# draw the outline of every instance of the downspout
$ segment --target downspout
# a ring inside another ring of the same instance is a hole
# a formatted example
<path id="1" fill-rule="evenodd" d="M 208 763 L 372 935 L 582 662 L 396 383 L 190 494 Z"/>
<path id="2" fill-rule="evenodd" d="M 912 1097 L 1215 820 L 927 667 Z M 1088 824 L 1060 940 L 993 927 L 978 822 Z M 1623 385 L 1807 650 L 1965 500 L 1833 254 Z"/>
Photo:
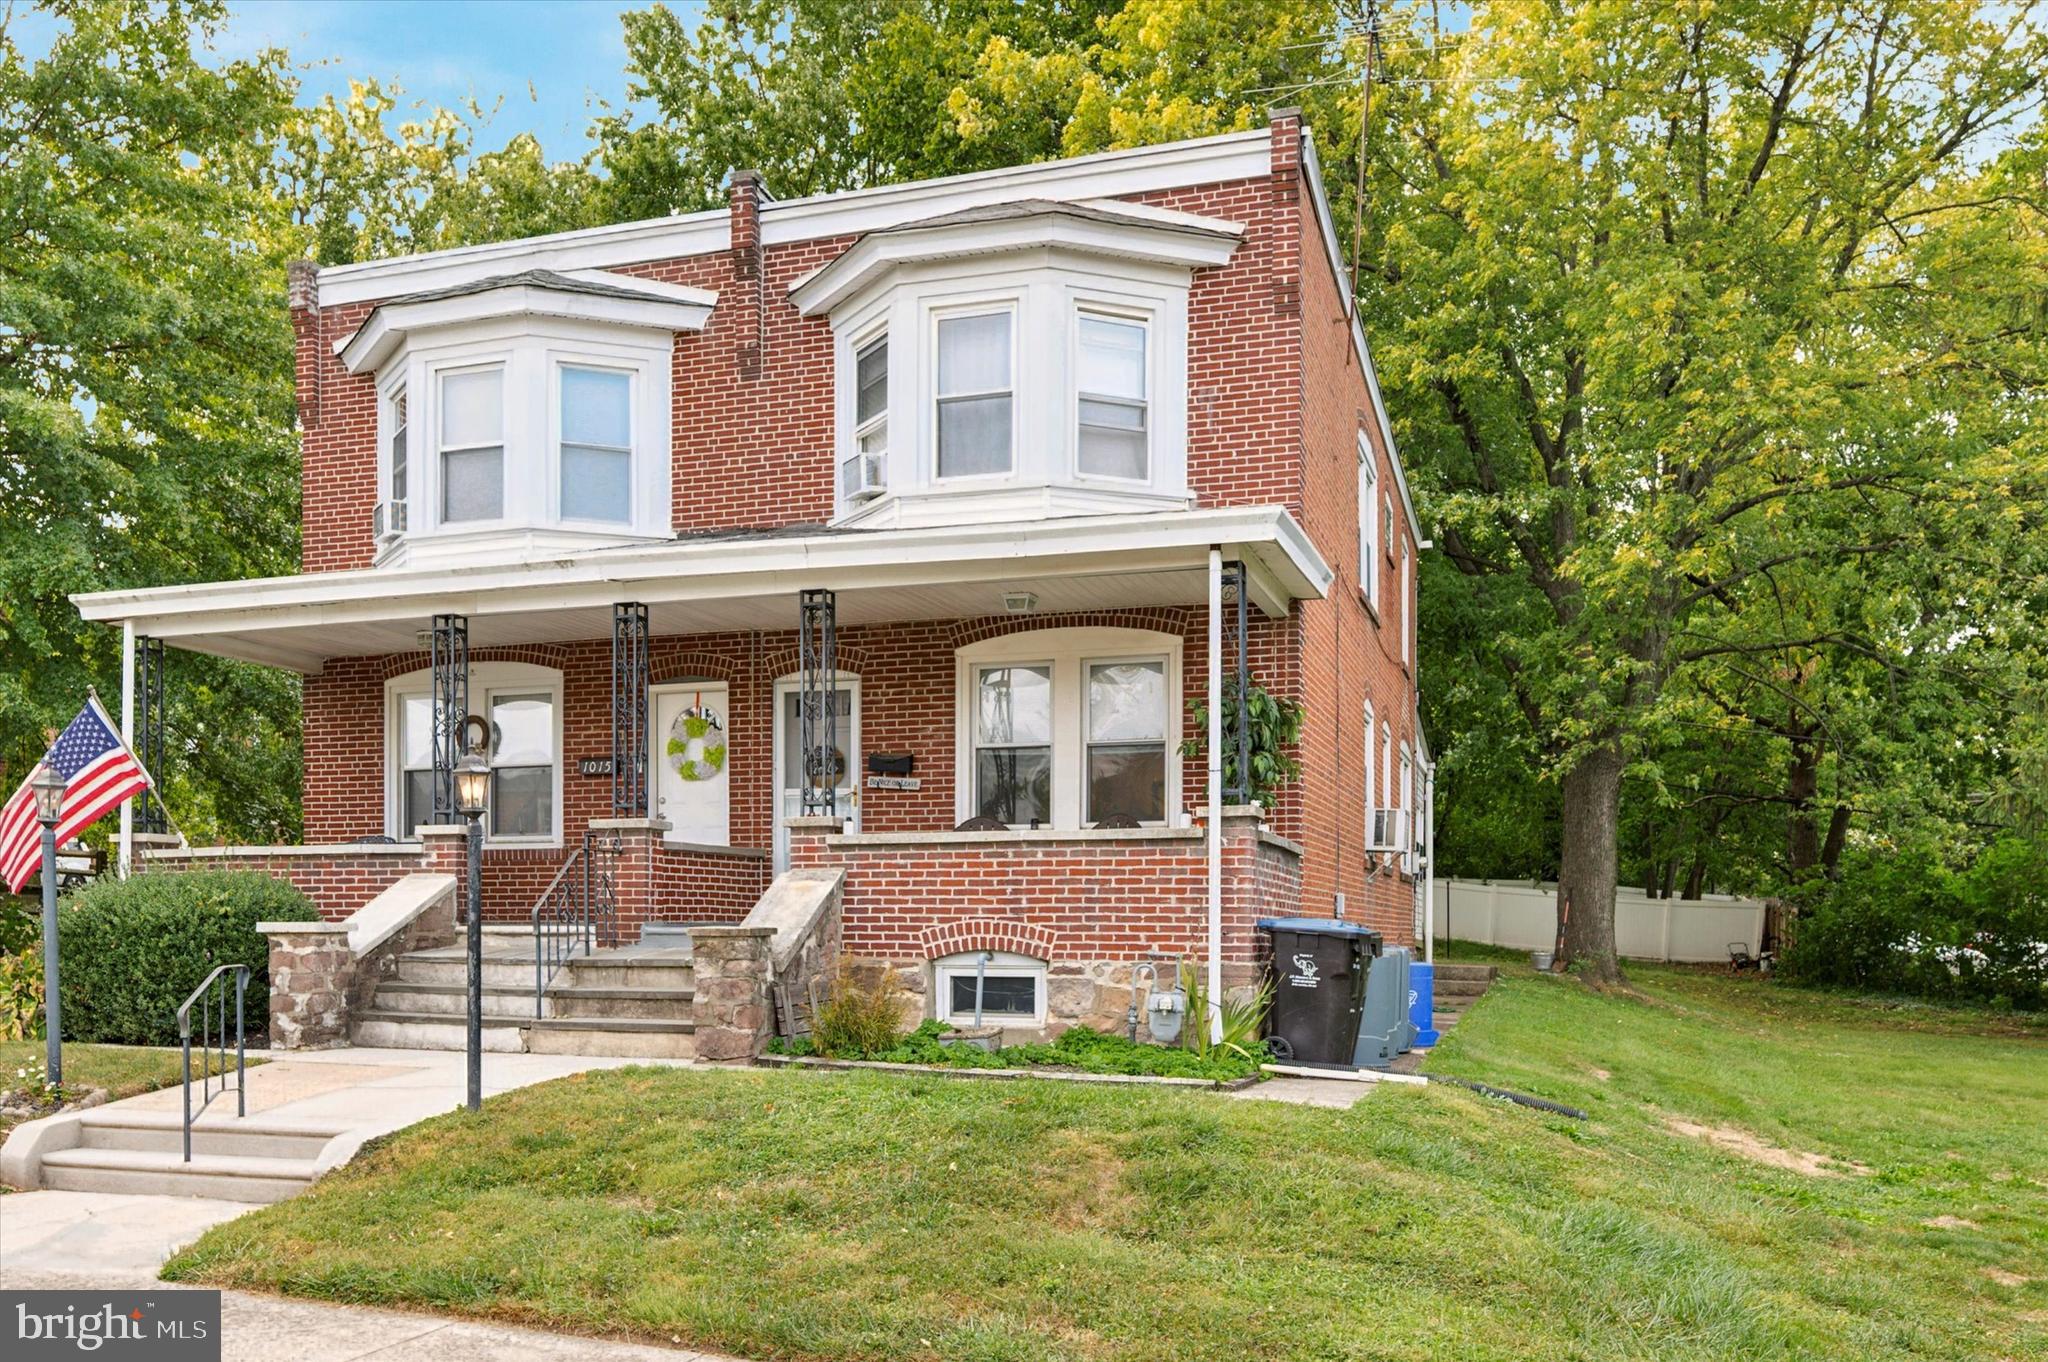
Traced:
<path id="1" fill-rule="evenodd" d="M 1223 706 L 1225 702 L 1222 675 L 1222 549 L 1212 545 L 1208 567 L 1208 704 L 1206 785 L 1208 801 L 1207 869 L 1207 926 L 1208 942 L 1207 989 L 1210 1015 L 1208 1021 L 1212 1041 L 1221 1041 L 1222 941 Z"/>
<path id="2" fill-rule="evenodd" d="M 133 751 L 134 731 L 136 634 L 132 618 L 122 623 L 122 677 L 120 723 L 120 737 L 129 750 Z M 117 868 L 119 878 L 126 879 L 132 870 L 134 799 L 123 800 L 119 810 L 119 842 Z"/>
<path id="3" fill-rule="evenodd" d="M 1425 963 L 1433 964 L 1434 922 L 1434 820 L 1435 766 L 1433 762 L 1424 766 L 1424 800 L 1425 858 L 1423 868 L 1424 924 L 1424 945 Z"/>

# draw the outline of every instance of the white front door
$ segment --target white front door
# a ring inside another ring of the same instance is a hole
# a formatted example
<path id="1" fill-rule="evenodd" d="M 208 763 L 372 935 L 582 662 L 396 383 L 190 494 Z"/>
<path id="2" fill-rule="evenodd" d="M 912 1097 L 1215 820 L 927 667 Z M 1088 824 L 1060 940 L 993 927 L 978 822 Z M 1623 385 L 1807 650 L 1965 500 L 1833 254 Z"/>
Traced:
<path id="1" fill-rule="evenodd" d="M 651 736 L 656 816 L 670 822 L 667 841 L 722 846 L 730 844 L 728 687 L 719 683 L 665 687 L 653 690 Z"/>
<path id="2" fill-rule="evenodd" d="M 774 868 L 779 872 L 788 867 L 788 841 L 783 819 L 801 815 L 804 783 L 800 714 L 801 682 L 792 676 L 776 684 L 774 745 L 775 749 Z M 857 679 L 842 671 L 835 690 L 837 704 L 835 806 L 849 832 L 858 831 L 859 747 L 859 684 Z"/>

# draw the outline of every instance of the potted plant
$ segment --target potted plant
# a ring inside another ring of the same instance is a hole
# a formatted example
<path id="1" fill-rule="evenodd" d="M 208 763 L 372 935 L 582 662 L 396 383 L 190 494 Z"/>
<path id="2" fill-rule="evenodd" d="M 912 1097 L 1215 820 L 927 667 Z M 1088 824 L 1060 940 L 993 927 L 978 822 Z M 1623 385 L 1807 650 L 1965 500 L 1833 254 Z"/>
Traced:
<path id="1" fill-rule="evenodd" d="M 1225 706 L 1222 720 L 1223 782 L 1225 789 L 1244 788 L 1246 801 L 1270 808 L 1274 793 L 1299 776 L 1300 766 L 1289 752 L 1299 741 L 1304 713 L 1299 701 L 1273 696 L 1253 679 L 1246 681 L 1243 706 L 1238 705 L 1238 683 L 1234 676 L 1225 682 Z M 1204 756 L 1209 719 L 1206 699 L 1198 697 L 1189 699 L 1187 706 L 1199 733 L 1181 743 L 1181 755 L 1191 758 Z M 1237 771 L 1239 714 L 1246 716 L 1248 736 L 1249 780 L 1241 780 Z"/>

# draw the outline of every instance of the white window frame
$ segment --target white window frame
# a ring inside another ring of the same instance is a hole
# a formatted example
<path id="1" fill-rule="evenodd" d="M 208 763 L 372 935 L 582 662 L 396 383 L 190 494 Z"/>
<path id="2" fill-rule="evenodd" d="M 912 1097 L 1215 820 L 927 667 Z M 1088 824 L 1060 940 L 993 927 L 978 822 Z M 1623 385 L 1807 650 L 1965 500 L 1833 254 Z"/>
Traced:
<path id="1" fill-rule="evenodd" d="M 1073 376 L 1066 388 L 1072 446 L 1071 475 L 1077 482 L 1129 487 L 1148 487 L 1153 485 L 1157 454 L 1154 410 L 1157 405 L 1157 377 L 1154 359 L 1154 311 L 1147 309 L 1081 298 L 1076 298 L 1067 327 L 1068 349 L 1068 372 Z M 1085 472 L 1081 467 L 1081 403 L 1084 398 L 1114 404 L 1139 406 L 1144 416 L 1145 477 L 1133 479 L 1111 474 Z M 1081 322 L 1087 317 L 1140 328 L 1144 338 L 1144 394 L 1134 405 L 1131 399 L 1087 392 L 1081 361 Z"/>
<path id="2" fill-rule="evenodd" d="M 508 662 L 479 662 L 471 665 L 468 690 L 471 712 L 488 716 L 493 695 L 547 693 L 551 698 L 554 750 L 552 803 L 553 829 L 540 837 L 490 835 L 486 845 L 501 847 L 559 847 L 563 845 L 564 740 L 564 691 L 561 671 L 536 664 Z M 403 751 L 403 706 L 405 697 L 432 696 L 432 668 L 425 668 L 387 680 L 384 691 L 385 738 L 384 783 L 384 833 L 406 843 L 414 840 L 413 829 L 402 827 Z"/>
<path id="3" fill-rule="evenodd" d="M 1034 985 L 1034 1010 L 1029 1018 L 1013 1014 L 984 1014 L 985 1024 L 1008 1026 L 1043 1026 L 1046 1016 L 1047 962 L 1025 955 L 996 951 L 971 951 L 940 957 L 932 962 L 933 977 L 932 1012 L 937 1019 L 956 1025 L 973 1024 L 972 1006 L 962 1012 L 950 1012 L 953 980 L 963 978 L 972 982 L 976 976 L 978 963 L 984 954 L 990 956 L 982 977 L 1030 978 Z"/>
<path id="4" fill-rule="evenodd" d="M 926 350 L 928 361 L 921 366 L 927 457 L 925 461 L 929 481 L 936 486 L 955 486 L 1013 482 L 1019 475 L 1022 459 L 1022 396 L 1020 384 L 1023 298 L 999 293 L 986 298 L 944 303 L 927 307 Z M 941 402 L 1008 395 L 1010 402 L 1009 468 L 999 473 L 942 474 L 940 467 L 939 412 Z M 942 322 L 994 315 L 1005 316 L 1009 329 L 1007 388 L 941 395 L 939 389 L 939 334 Z"/>
<path id="5" fill-rule="evenodd" d="M 985 748 L 1013 749 L 1042 747 L 1046 750 L 1051 780 L 1058 780 L 1054 757 L 1058 708 L 1056 668 L 1051 658 L 992 659 L 973 664 L 969 670 L 970 707 L 967 716 L 967 762 L 961 775 L 967 789 L 969 816 L 977 815 L 980 805 L 978 786 L 979 752 Z M 1043 667 L 1047 675 L 1048 707 L 1048 735 L 1045 743 L 991 743 L 982 741 L 977 731 L 982 677 L 992 670 L 1023 670 Z M 1051 824 L 1052 810 L 1048 809 L 1044 827 Z M 1009 825 L 1015 827 L 1028 827 L 1029 823 Z"/>
<path id="6" fill-rule="evenodd" d="M 1092 701 L 1089 684 L 1090 672 L 1094 667 L 1108 665 L 1162 663 L 1162 681 L 1170 665 L 1164 653 L 1151 652 L 1129 656 L 1093 656 L 1082 659 L 1079 674 L 1082 712 L 1079 733 L 1081 745 L 1080 781 L 1081 819 L 1084 826 L 1093 826 L 1100 819 L 1089 806 L 1089 757 L 1094 746 L 1133 747 L 1149 745 L 1133 741 L 1108 741 L 1098 744 L 1090 738 Z M 1163 764 L 1169 773 L 1168 792 L 1171 788 L 1170 772 L 1176 760 L 1178 744 L 1175 739 L 1177 724 L 1174 710 L 1170 703 L 1162 717 L 1162 733 L 1159 741 L 1163 754 Z M 1143 826 L 1163 826 L 1170 822 L 1175 811 L 1172 798 L 1162 795 L 1162 817 L 1155 820 L 1140 820 Z"/>
<path id="7" fill-rule="evenodd" d="M 655 475 L 645 464 L 641 451 L 644 441 L 641 416 L 645 406 L 644 375 L 639 367 L 612 359 L 587 358 L 568 352 L 552 352 L 549 357 L 549 433 L 546 462 L 549 478 L 548 493 L 553 522 L 564 526 L 614 532 L 630 529 L 642 519 L 638 503 L 643 479 Z M 631 443 L 624 451 L 628 457 L 628 501 L 625 521 L 568 517 L 561 509 L 564 433 L 564 370 L 573 369 L 624 375 L 628 381 L 628 430 Z"/>
<path id="8" fill-rule="evenodd" d="M 379 502 L 410 499 L 398 496 L 391 476 L 390 451 L 391 440 L 401 427 L 397 419 L 398 408 L 403 404 L 407 413 L 403 428 L 407 436 L 408 495 L 418 482 L 417 417 L 416 404 L 410 401 L 409 375 L 402 367 L 384 378 L 378 385 L 377 483 Z"/>
<path id="9" fill-rule="evenodd" d="M 1178 756 L 1183 707 L 1183 637 L 1144 629 L 1083 626 L 1022 631 L 966 646 L 956 652 L 955 795 L 957 820 L 975 815 L 973 727 L 976 677 L 988 666 L 1049 666 L 1052 673 L 1052 816 L 1044 828 L 1071 831 L 1090 826 L 1085 809 L 1087 666 L 1101 662 L 1162 661 L 1165 667 L 1166 694 L 1165 743 L 1167 752 L 1164 820 L 1146 826 L 1178 826 L 1182 820 L 1181 762 Z"/>
<path id="10" fill-rule="evenodd" d="M 509 355 L 495 355 L 430 366 L 429 391 L 432 395 L 431 454 L 430 460 L 433 494 L 430 503 L 432 524 L 437 527 L 445 525 L 458 533 L 472 533 L 504 526 L 513 520 L 508 511 L 513 501 L 514 464 L 512 407 L 513 379 Z M 502 405 L 498 446 L 500 462 L 500 514 L 496 517 L 450 521 L 446 519 L 445 455 L 492 447 L 486 444 L 448 446 L 443 443 L 441 411 L 443 388 L 449 377 L 497 371 Z M 417 422 L 418 413 L 409 411 L 408 422 Z"/>
<path id="11" fill-rule="evenodd" d="M 1378 612 L 1378 556 L 1380 529 L 1377 488 L 1378 477 L 1375 453 L 1365 433 L 1361 430 L 1357 435 L 1357 496 L 1359 539 L 1359 588 L 1376 616 Z"/>
<path id="12" fill-rule="evenodd" d="M 1400 806 L 1406 813 L 1406 821 L 1409 831 L 1406 841 L 1406 847 L 1402 855 L 1402 868 L 1405 874 L 1413 875 L 1417 867 L 1417 853 L 1415 836 L 1413 760 L 1408 743 L 1404 740 L 1400 746 Z"/>
<path id="13" fill-rule="evenodd" d="M 880 454 L 886 466 L 890 449 L 890 420 L 898 357 L 890 343 L 892 334 L 885 323 L 870 328 L 862 335 L 855 338 L 851 346 L 850 370 L 852 379 L 852 423 L 849 442 L 842 453 L 842 458 L 859 453 Z M 883 402 L 879 412 L 863 421 L 859 417 L 859 368 L 862 356 L 879 344 L 890 348 L 884 365 Z M 879 450 L 865 450 L 862 443 L 876 430 L 883 432 L 883 444 Z"/>
<path id="14" fill-rule="evenodd" d="M 1401 547 L 1399 587 L 1400 592 L 1401 654 L 1403 665 L 1412 670 L 1414 665 L 1414 636 L 1412 599 L 1412 556 L 1405 541 Z"/>
<path id="15" fill-rule="evenodd" d="M 1376 777 L 1377 742 L 1375 707 L 1369 699 L 1364 703 L 1364 760 L 1365 840 L 1368 847 L 1372 842 L 1378 793 Z"/>

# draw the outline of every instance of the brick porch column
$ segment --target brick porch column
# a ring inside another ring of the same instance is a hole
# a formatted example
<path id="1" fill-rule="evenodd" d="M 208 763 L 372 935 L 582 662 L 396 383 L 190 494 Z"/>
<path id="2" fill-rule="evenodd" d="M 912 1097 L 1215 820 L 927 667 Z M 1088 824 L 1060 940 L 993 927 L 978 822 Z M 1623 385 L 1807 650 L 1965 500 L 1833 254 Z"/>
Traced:
<path id="1" fill-rule="evenodd" d="M 1261 806 L 1253 802 L 1223 807 L 1223 874 L 1224 982 L 1228 988 L 1256 982 L 1262 969 L 1259 957 L 1261 941 L 1255 925 L 1260 918 L 1293 916 L 1301 913 L 1301 846 L 1267 831 Z"/>
<path id="2" fill-rule="evenodd" d="M 424 825 L 418 828 L 416 834 L 423 852 L 419 868 L 421 872 L 453 875 L 456 881 L 455 902 L 455 917 L 458 922 L 466 921 L 467 889 L 468 826 L 466 821 L 442 825 Z"/>
<path id="3" fill-rule="evenodd" d="M 694 988 L 693 1010 L 695 1058 L 700 1062 L 749 1061 L 761 1053 L 772 1030 L 772 947 L 775 928 L 767 926 L 706 925 L 692 929 Z"/>
<path id="4" fill-rule="evenodd" d="M 837 815 L 806 815 L 785 818 L 782 822 L 787 834 L 790 869 L 810 868 L 831 865 L 832 861 L 826 846 L 825 839 L 843 832 L 845 817 Z"/>

